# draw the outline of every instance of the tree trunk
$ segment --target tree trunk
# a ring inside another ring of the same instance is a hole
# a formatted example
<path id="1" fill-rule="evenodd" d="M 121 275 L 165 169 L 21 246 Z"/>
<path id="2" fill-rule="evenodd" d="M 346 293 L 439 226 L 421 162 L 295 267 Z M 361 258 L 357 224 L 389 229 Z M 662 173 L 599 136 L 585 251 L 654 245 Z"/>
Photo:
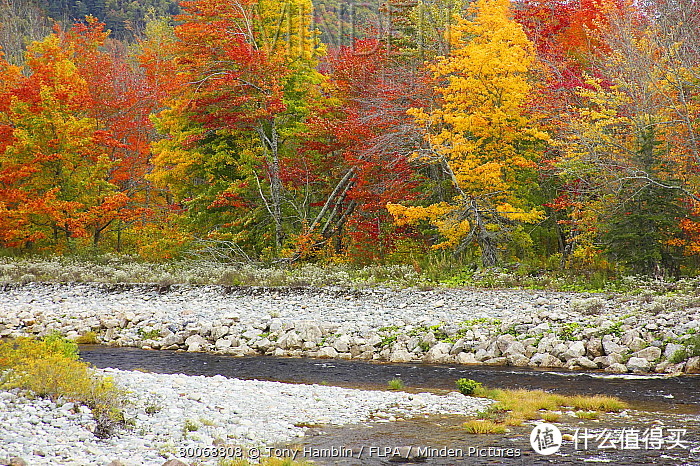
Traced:
<path id="1" fill-rule="evenodd" d="M 481 251 L 482 267 L 494 267 L 497 263 L 497 251 L 493 235 L 487 230 L 477 204 L 475 200 L 472 200 L 472 210 L 474 215 L 476 239 Z"/>
<path id="2" fill-rule="evenodd" d="M 117 235 L 116 244 L 116 251 L 117 253 L 121 253 L 121 238 L 122 228 L 121 221 L 120 221 L 116 231 Z"/>
<path id="3" fill-rule="evenodd" d="M 281 211 L 282 197 L 282 183 L 280 175 L 279 146 L 279 137 L 274 118 L 269 124 L 269 135 L 265 127 L 264 123 L 257 128 L 262 144 L 268 168 L 267 170 L 270 184 L 270 203 L 269 210 L 272 216 L 275 227 L 275 247 L 279 251 L 283 242 L 282 217 Z"/>
<path id="4" fill-rule="evenodd" d="M 493 239 L 489 233 L 489 232 L 482 228 L 477 234 L 477 239 L 479 246 L 481 250 L 481 255 L 482 263 L 483 267 L 494 267 L 497 263 L 497 251 Z"/>

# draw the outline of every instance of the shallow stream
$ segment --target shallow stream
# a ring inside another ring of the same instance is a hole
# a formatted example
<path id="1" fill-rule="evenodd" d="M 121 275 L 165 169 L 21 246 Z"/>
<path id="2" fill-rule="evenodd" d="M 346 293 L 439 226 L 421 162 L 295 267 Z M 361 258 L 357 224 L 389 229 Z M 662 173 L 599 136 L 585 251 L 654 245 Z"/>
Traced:
<path id="1" fill-rule="evenodd" d="M 497 435 L 470 435 L 460 428 L 466 418 L 459 416 L 431 417 L 347 426 L 312 426 L 307 436 L 294 445 L 281 446 L 280 452 L 297 452 L 297 459 L 313 460 L 320 464 L 371 465 L 419 462 L 430 464 L 578 464 L 583 463 L 700 465 L 700 376 L 669 377 L 663 376 L 612 375 L 603 373 L 535 370 L 504 367 L 408 364 L 385 364 L 357 361 L 258 357 L 238 358 L 219 355 L 83 345 L 80 349 L 81 357 L 98 367 L 193 375 L 220 375 L 242 379 L 271 380 L 290 383 L 325 384 L 354 388 L 386 390 L 389 379 L 402 379 L 406 391 L 431 391 L 439 393 L 453 389 L 458 378 L 474 379 L 490 387 L 540 389 L 567 394 L 602 394 L 616 396 L 630 403 L 631 409 L 622 413 L 603 416 L 600 420 L 582 420 L 564 413 L 557 425 L 562 433 L 577 436 L 580 442 L 565 441 L 558 453 L 543 457 L 533 451 L 528 440 L 534 425 L 512 427 L 509 433 Z M 664 440 L 650 448 L 649 436 L 643 442 L 645 430 L 650 436 L 662 431 Z M 520 452 L 516 457 L 503 456 L 508 452 Z M 588 434 L 588 445 L 584 449 L 583 435 Z M 674 446 L 673 436 L 679 440 L 682 446 Z"/>

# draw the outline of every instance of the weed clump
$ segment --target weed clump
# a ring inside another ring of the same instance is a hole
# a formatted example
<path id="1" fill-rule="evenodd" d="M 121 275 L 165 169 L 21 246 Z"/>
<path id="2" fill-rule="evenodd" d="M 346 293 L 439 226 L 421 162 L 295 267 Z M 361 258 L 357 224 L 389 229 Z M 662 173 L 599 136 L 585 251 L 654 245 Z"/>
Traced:
<path id="1" fill-rule="evenodd" d="M 474 434 L 501 434 L 506 432 L 506 428 L 504 425 L 488 420 L 474 419 L 476 420 L 470 420 L 464 423 L 463 426 L 467 433 Z"/>
<path id="2" fill-rule="evenodd" d="M 580 419 L 589 420 L 596 420 L 600 418 L 600 413 L 596 411 L 577 411 L 576 413 L 575 411 L 575 416 Z"/>
<path id="3" fill-rule="evenodd" d="M 388 386 L 390 390 L 401 390 L 405 387 L 404 383 L 401 379 L 397 378 L 393 379 L 388 382 Z"/>

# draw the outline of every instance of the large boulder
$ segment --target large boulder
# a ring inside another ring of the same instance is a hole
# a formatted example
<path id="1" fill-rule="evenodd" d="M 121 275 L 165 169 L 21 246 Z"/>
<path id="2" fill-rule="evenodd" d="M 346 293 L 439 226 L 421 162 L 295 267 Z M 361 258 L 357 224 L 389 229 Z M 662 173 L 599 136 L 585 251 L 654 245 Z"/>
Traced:
<path id="1" fill-rule="evenodd" d="M 317 351 L 316 357 L 323 358 L 335 358 L 338 356 L 338 352 L 332 347 L 328 346 L 324 346 Z"/>
<path id="2" fill-rule="evenodd" d="M 302 347 L 303 341 L 300 335 L 294 330 L 289 330 L 280 337 L 277 341 L 277 346 L 283 349 L 288 349 L 286 350 L 295 349 L 299 349 Z"/>
<path id="3" fill-rule="evenodd" d="M 650 346 L 637 351 L 637 352 L 633 353 L 633 357 L 643 358 L 649 361 L 655 361 L 660 358 L 662 353 L 660 348 L 652 346 Z"/>
<path id="4" fill-rule="evenodd" d="M 507 357 L 512 356 L 514 357 L 518 355 L 524 355 L 526 352 L 526 348 L 521 342 L 517 341 L 513 341 L 502 351 L 502 355 Z"/>
<path id="5" fill-rule="evenodd" d="M 634 372 L 648 372 L 651 367 L 651 362 L 643 357 L 631 357 L 627 362 L 626 366 L 630 370 Z"/>
<path id="6" fill-rule="evenodd" d="M 585 343 L 587 356 L 594 358 L 605 355 L 602 344 L 602 339 L 598 337 L 592 337 Z"/>
<path id="7" fill-rule="evenodd" d="M 569 344 L 567 349 L 563 353 L 563 357 L 567 362 L 573 359 L 581 357 L 586 354 L 586 349 L 584 343 L 581 341 L 574 341 Z"/>
<path id="8" fill-rule="evenodd" d="M 476 358 L 474 353 L 470 352 L 462 352 L 457 354 L 456 359 L 456 363 L 461 364 L 479 364 L 480 361 Z"/>
<path id="9" fill-rule="evenodd" d="M 504 334 L 497 337 L 496 342 L 499 351 L 505 356 L 505 352 L 507 348 L 511 346 L 516 339 L 513 335 L 509 334 Z M 522 352 L 520 353 L 524 353 L 524 347 Z"/>
<path id="10" fill-rule="evenodd" d="M 179 345 L 183 344 L 185 340 L 183 336 L 184 335 L 172 333 L 171 334 L 161 339 L 160 343 L 162 347 L 166 347 L 174 345 Z"/>
<path id="11" fill-rule="evenodd" d="M 530 358 L 529 365 L 532 367 L 562 367 L 564 366 L 561 360 L 550 354 L 546 353 L 537 353 Z"/>
<path id="12" fill-rule="evenodd" d="M 700 373 L 700 358 L 699 356 L 695 356 L 688 359 L 685 366 L 685 372 L 690 373 Z"/>
<path id="13" fill-rule="evenodd" d="M 232 342 L 230 339 L 226 338 L 222 338 L 217 340 L 216 339 L 215 346 L 216 350 L 220 350 L 219 351 L 223 350 L 232 346 Z"/>
<path id="14" fill-rule="evenodd" d="M 319 325 L 312 321 L 305 321 L 303 322 L 299 322 L 295 324 L 295 328 L 301 337 L 304 341 L 312 342 L 318 344 L 320 343 L 323 337 L 323 333 Z"/>
<path id="15" fill-rule="evenodd" d="M 619 363 L 614 363 L 605 368 L 606 373 L 607 372 L 618 373 L 624 373 L 628 372 L 628 371 L 627 367 L 623 364 Z"/>
<path id="16" fill-rule="evenodd" d="M 567 362 L 568 367 L 572 369 L 580 368 L 589 369 L 597 369 L 599 364 L 584 356 L 574 358 L 568 361 Z"/>
<path id="17" fill-rule="evenodd" d="M 341 353 L 349 352 L 351 344 L 351 340 L 347 335 L 343 334 L 338 338 L 334 341 L 332 345 L 335 350 Z"/>
<path id="18" fill-rule="evenodd" d="M 515 355 L 510 355 L 506 357 L 508 365 L 519 367 L 528 367 L 530 359 L 523 354 L 513 354 Z"/>
<path id="19" fill-rule="evenodd" d="M 404 363 L 412 361 L 414 355 L 408 351 L 404 348 L 396 348 L 392 350 L 388 361 L 395 363 Z"/>
<path id="20" fill-rule="evenodd" d="M 197 334 L 189 336 L 185 341 L 185 344 L 188 352 L 197 352 L 204 351 L 208 348 L 209 344 L 207 340 L 201 336 Z"/>
<path id="21" fill-rule="evenodd" d="M 426 354 L 423 358 L 423 362 L 428 363 L 442 363 L 447 362 L 450 357 L 450 352 L 452 345 L 444 342 L 441 342 L 434 345 Z"/>
<path id="22" fill-rule="evenodd" d="M 602 343 L 603 349 L 606 355 L 617 353 L 622 354 L 626 353 L 630 350 L 624 346 L 619 344 L 615 341 L 613 336 L 609 335 L 605 335 L 602 339 Z"/>
<path id="23" fill-rule="evenodd" d="M 213 326 L 210 333 L 213 340 L 215 341 L 220 339 L 225 336 L 229 333 L 230 329 L 228 326 L 224 326 L 218 325 L 220 326 Z"/>

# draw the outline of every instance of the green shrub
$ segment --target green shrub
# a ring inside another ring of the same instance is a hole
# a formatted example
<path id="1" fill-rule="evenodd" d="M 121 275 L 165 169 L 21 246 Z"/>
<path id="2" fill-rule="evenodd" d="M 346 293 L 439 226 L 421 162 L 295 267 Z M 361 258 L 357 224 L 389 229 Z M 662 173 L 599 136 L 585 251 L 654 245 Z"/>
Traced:
<path id="1" fill-rule="evenodd" d="M 147 340 L 149 339 L 154 340 L 159 338 L 160 336 L 160 330 L 156 329 L 152 329 L 147 331 L 142 328 L 137 329 L 137 333 L 143 340 Z"/>
<path id="2" fill-rule="evenodd" d="M 162 407 L 159 405 L 152 404 L 154 405 L 148 404 L 144 409 L 145 413 L 151 415 L 155 414 L 161 411 Z"/>
<path id="3" fill-rule="evenodd" d="M 117 388 L 111 378 L 97 375 L 88 364 L 78 360 L 77 344 L 57 335 L 50 335 L 41 340 L 22 338 L 10 341 L 0 342 L 0 372 L 6 371 L 0 383 L 0 389 L 20 388 L 29 391 L 36 396 L 54 399 L 61 398 L 82 404 L 90 408 L 97 423 L 95 435 L 104 438 L 112 435 L 118 427 L 127 427 L 128 421 L 124 418 L 121 408 L 125 399 L 125 393 Z"/>
<path id="4" fill-rule="evenodd" d="M 700 334 L 695 334 L 686 338 L 685 342 L 686 348 L 687 354 L 688 352 L 688 357 L 700 356 Z"/>
<path id="5" fill-rule="evenodd" d="M 577 340 L 575 333 L 580 329 L 581 325 L 577 322 L 571 322 L 563 324 L 560 330 L 559 335 L 560 338 L 565 341 L 572 341 Z"/>
<path id="6" fill-rule="evenodd" d="M 388 382 L 388 386 L 390 390 L 402 390 L 405 386 L 402 380 L 398 378 L 394 378 L 396 379 L 393 379 Z"/>
<path id="7" fill-rule="evenodd" d="M 464 395 L 472 395 L 476 389 L 481 387 L 482 384 L 471 379 L 460 378 L 456 383 L 457 389 Z"/>
<path id="8" fill-rule="evenodd" d="M 676 364 L 684 361 L 689 358 L 687 350 L 684 348 L 678 350 L 673 353 L 669 359 L 669 363 Z"/>
<path id="9" fill-rule="evenodd" d="M 685 347 L 676 351 L 669 359 L 669 362 L 674 364 L 682 362 L 694 356 L 700 356 L 700 334 L 691 334 L 680 338 L 680 341 Z"/>

